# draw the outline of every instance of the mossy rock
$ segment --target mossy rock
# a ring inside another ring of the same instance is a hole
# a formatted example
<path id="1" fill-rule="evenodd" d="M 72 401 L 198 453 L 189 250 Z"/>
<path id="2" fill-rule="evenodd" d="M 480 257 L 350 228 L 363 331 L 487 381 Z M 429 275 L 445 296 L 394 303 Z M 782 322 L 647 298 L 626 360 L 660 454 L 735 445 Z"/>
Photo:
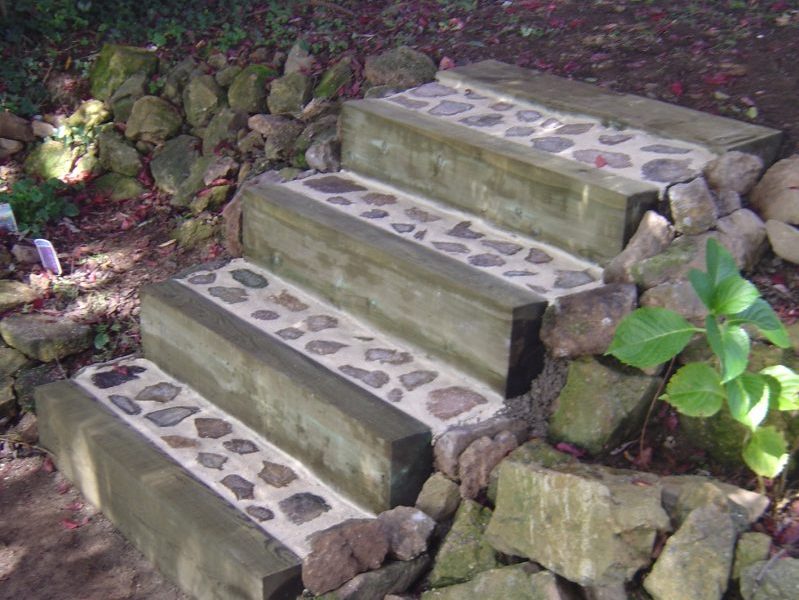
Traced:
<path id="1" fill-rule="evenodd" d="M 141 157 L 135 148 L 123 138 L 123 136 L 112 129 L 101 132 L 98 138 L 98 144 L 101 164 L 106 169 L 113 172 L 131 177 L 136 176 L 142 168 Z"/>
<path id="2" fill-rule="evenodd" d="M 212 155 L 220 145 L 227 144 L 234 148 L 238 135 L 239 131 L 247 127 L 247 114 L 241 111 L 224 108 L 217 112 L 211 120 L 204 132 L 202 150 L 204 155 Z"/>
<path id="3" fill-rule="evenodd" d="M 66 124 L 70 127 L 81 127 L 87 130 L 94 128 L 110 119 L 111 114 L 103 102 L 99 100 L 92 99 L 84 102 L 66 119 Z"/>
<path id="4" fill-rule="evenodd" d="M 114 117 L 115 121 L 120 122 L 126 122 L 129 118 L 134 103 L 146 94 L 146 87 L 147 77 L 141 73 L 137 73 L 130 77 L 114 92 L 109 101 Z"/>
<path id="5" fill-rule="evenodd" d="M 353 74 L 351 63 L 351 59 L 348 57 L 341 60 L 324 72 L 319 82 L 315 88 L 313 94 L 315 98 L 324 99 L 330 99 L 336 96 L 339 89 L 351 82 Z"/>
<path id="6" fill-rule="evenodd" d="M 105 196 L 114 201 L 137 198 L 146 191 L 144 187 L 136 178 L 113 172 L 109 172 L 95 180 L 93 183 L 95 191 L 100 194 Z"/>
<path id="7" fill-rule="evenodd" d="M 47 140 L 34 148 L 27 158 L 24 167 L 27 174 L 46 179 L 56 178 L 63 181 L 72 171 L 75 163 L 81 154 L 80 149 L 69 145 L 59 140 Z"/>
<path id="8" fill-rule="evenodd" d="M 278 115 L 297 115 L 301 113 L 311 94 L 311 82 L 309 77 L 299 72 L 294 72 L 277 79 L 272 82 L 267 102 L 270 113 Z"/>
<path id="9" fill-rule="evenodd" d="M 155 53 L 145 49 L 119 45 L 105 44 L 102 49 L 98 58 L 92 67 L 89 75 L 92 95 L 101 100 L 108 100 L 113 94 L 128 78 L 137 73 L 141 73 L 148 77 L 155 73 L 158 65 L 158 59 Z"/>
<path id="10" fill-rule="evenodd" d="M 183 106 L 187 122 L 194 127 L 202 127 L 208 124 L 214 113 L 222 104 L 224 96 L 223 91 L 211 75 L 198 75 L 189 80 L 183 91 Z"/>
<path id="11" fill-rule="evenodd" d="M 200 142 L 198 138 L 188 135 L 181 135 L 165 143 L 154 155 L 150 165 L 150 169 L 157 187 L 164 192 L 176 195 L 182 183 L 189 177 L 193 166 L 200 156 L 198 148 Z"/>
<path id="12" fill-rule="evenodd" d="M 212 238 L 216 235 L 216 229 L 214 225 L 199 217 L 184 221 L 172 232 L 172 236 L 176 239 L 179 246 L 186 249 L 195 248 L 201 243 Z"/>
<path id="13" fill-rule="evenodd" d="M 371 56 L 366 59 L 364 70 L 364 74 L 369 83 L 376 86 L 385 85 L 403 89 L 416 86 L 432 80 L 435 76 L 436 66 L 428 56 L 405 46 L 384 52 L 379 55 Z"/>
<path id="14" fill-rule="evenodd" d="M 155 96 L 143 96 L 133 104 L 130 117 L 127 123 L 125 134 L 128 139 L 135 141 L 142 141 L 157 144 L 169 139 L 174 136 L 180 131 L 182 124 L 182 119 L 177 109 L 167 101 Z"/>
<path id="15" fill-rule="evenodd" d="M 231 109 L 250 113 L 256 113 L 263 112 L 265 105 L 267 81 L 276 75 L 275 71 L 263 65 L 249 65 L 239 72 L 231 82 L 228 92 L 228 102 Z"/>

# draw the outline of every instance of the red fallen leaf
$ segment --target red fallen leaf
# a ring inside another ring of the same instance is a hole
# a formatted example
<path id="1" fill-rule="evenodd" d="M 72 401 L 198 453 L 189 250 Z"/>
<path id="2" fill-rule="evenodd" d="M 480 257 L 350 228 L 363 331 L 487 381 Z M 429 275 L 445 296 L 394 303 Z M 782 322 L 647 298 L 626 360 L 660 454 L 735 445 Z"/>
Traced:
<path id="1" fill-rule="evenodd" d="M 64 506 L 65 510 L 71 511 L 74 512 L 79 511 L 84 507 L 83 503 L 82 503 L 78 501 L 74 501 Z"/>
<path id="2" fill-rule="evenodd" d="M 456 65 L 454 60 L 450 57 L 444 56 L 441 60 L 439 66 L 439 70 L 447 70 L 455 67 Z"/>
<path id="3" fill-rule="evenodd" d="M 87 525 L 90 521 L 89 517 L 85 517 L 79 521 L 75 521 L 71 519 L 62 519 L 61 523 L 64 528 L 69 530 L 73 530 L 83 526 Z"/>
<path id="4" fill-rule="evenodd" d="M 32 306 L 34 310 L 40 310 L 44 305 L 44 299 L 42 298 L 37 298 L 32 302 Z"/>
<path id="5" fill-rule="evenodd" d="M 51 458 L 47 456 L 42 463 L 40 469 L 48 473 L 51 473 L 55 471 L 55 466 Z"/>
<path id="6" fill-rule="evenodd" d="M 57 485 L 56 490 L 60 495 L 62 495 L 66 493 L 71 489 L 71 485 L 70 483 L 66 481 L 62 481 Z"/>
<path id="7" fill-rule="evenodd" d="M 704 76 L 703 80 L 710 85 L 724 85 L 729 82 L 732 77 L 726 73 L 718 72 L 713 74 Z"/>
<path id="8" fill-rule="evenodd" d="M 671 93 L 678 97 L 682 96 L 684 92 L 684 87 L 681 81 L 677 81 L 670 84 L 669 89 Z"/>
<path id="9" fill-rule="evenodd" d="M 601 155 L 597 155 L 595 159 L 595 165 L 597 168 L 601 168 L 607 165 L 607 162 L 605 158 Z"/>
<path id="10" fill-rule="evenodd" d="M 587 453 L 586 451 L 574 445 L 567 442 L 560 442 L 554 447 L 560 451 L 569 454 L 578 459 L 586 455 Z"/>

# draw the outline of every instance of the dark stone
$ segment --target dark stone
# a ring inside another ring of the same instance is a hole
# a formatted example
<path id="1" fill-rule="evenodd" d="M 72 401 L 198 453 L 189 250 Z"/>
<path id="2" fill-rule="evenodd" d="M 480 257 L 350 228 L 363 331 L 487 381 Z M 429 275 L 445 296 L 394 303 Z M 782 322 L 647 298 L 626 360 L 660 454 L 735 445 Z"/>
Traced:
<path id="1" fill-rule="evenodd" d="M 271 520 L 274 518 L 274 512 L 271 510 L 265 507 L 254 505 L 252 505 L 245 508 L 246 513 L 260 522 Z"/>
<path id="2" fill-rule="evenodd" d="M 594 124 L 588 123 L 578 123 L 574 124 L 564 124 L 553 132 L 562 135 L 576 135 L 586 133 L 594 127 Z"/>
<path id="3" fill-rule="evenodd" d="M 559 153 L 575 145 L 573 141 L 562 137 L 551 136 L 547 137 L 537 138 L 532 141 L 532 146 L 536 149 L 552 153 Z"/>
<path id="4" fill-rule="evenodd" d="M 420 109 L 426 107 L 429 103 L 424 101 L 411 99 L 404 96 L 397 96 L 389 99 L 390 101 L 401 105 L 407 108 L 414 109 Z"/>
<path id="5" fill-rule="evenodd" d="M 686 154 L 690 152 L 690 149 L 672 146 L 664 144 L 653 144 L 641 148 L 642 151 L 663 154 Z"/>
<path id="6" fill-rule="evenodd" d="M 511 271 L 506 271 L 502 274 L 507 277 L 523 277 L 534 276 L 538 274 L 537 272 L 524 270 L 509 270 Z"/>
<path id="7" fill-rule="evenodd" d="M 216 418 L 195 418 L 195 424 L 199 437 L 204 438 L 210 438 L 215 439 L 226 436 L 232 432 L 232 426 L 229 422 Z"/>
<path id="8" fill-rule="evenodd" d="M 366 211 L 360 214 L 360 216 L 369 219 L 379 219 L 387 217 L 390 214 L 386 211 L 381 209 L 371 209 L 373 210 Z"/>
<path id="9" fill-rule="evenodd" d="M 336 328 L 338 325 L 338 319 L 328 315 L 315 315 L 309 317 L 305 320 L 305 324 L 308 330 L 312 332 L 317 332 L 326 329 Z"/>
<path id="10" fill-rule="evenodd" d="M 535 128 L 533 127 L 514 126 L 509 128 L 504 135 L 507 137 L 523 137 L 531 135 L 535 132 Z"/>
<path id="11" fill-rule="evenodd" d="M 516 117 L 523 122 L 532 122 L 536 121 L 542 117 L 541 113 L 534 110 L 521 110 L 516 113 Z"/>
<path id="12" fill-rule="evenodd" d="M 596 280 L 586 271 L 564 270 L 558 270 L 556 280 L 554 286 L 560 289 L 569 289 L 587 284 Z"/>
<path id="13" fill-rule="evenodd" d="M 441 97 L 451 95 L 455 93 L 455 89 L 435 82 L 431 82 L 422 85 L 414 89 L 410 90 L 410 94 L 414 96 L 427 98 L 436 97 Z"/>
<path id="14" fill-rule="evenodd" d="M 465 245 L 460 243 L 450 242 L 433 242 L 434 247 L 445 252 L 452 253 L 459 253 L 468 254 L 471 250 Z"/>
<path id="15" fill-rule="evenodd" d="M 412 207 L 414 208 L 406 209 L 404 212 L 407 217 L 416 222 L 423 223 L 438 221 L 441 217 L 434 215 L 416 207 Z"/>
<path id="16" fill-rule="evenodd" d="M 305 347 L 307 351 L 320 355 L 325 355 L 334 354 L 343 348 L 347 347 L 347 344 L 332 341 L 322 340 L 314 340 L 307 343 Z"/>
<path id="17" fill-rule="evenodd" d="M 192 284 L 199 285 L 207 285 L 213 283 L 216 279 L 216 273 L 205 273 L 193 275 L 188 278 L 188 282 Z"/>
<path id="18" fill-rule="evenodd" d="M 401 383 L 406 390 L 411 391 L 421 386 L 433 381 L 438 377 L 438 373 L 434 371 L 424 370 L 417 370 L 404 374 L 399 377 Z"/>
<path id="19" fill-rule="evenodd" d="M 603 134 L 598 137 L 600 143 L 606 145 L 616 145 L 627 141 L 633 138 L 633 135 L 623 134 Z"/>
<path id="20" fill-rule="evenodd" d="M 325 499 L 317 495 L 306 492 L 295 494 L 279 502 L 279 508 L 294 524 L 300 525 L 316 518 L 325 512 L 331 510 Z"/>
<path id="21" fill-rule="evenodd" d="M 414 360 L 410 353 L 406 352 L 401 352 L 397 350 L 380 348 L 366 350 L 365 357 L 367 361 L 378 361 L 382 364 L 388 364 L 397 365 L 406 364 Z"/>
<path id="22" fill-rule="evenodd" d="M 338 368 L 340 371 L 349 376 L 359 380 L 370 386 L 370 387 L 379 388 L 385 385 L 391 378 L 384 372 L 379 370 L 371 371 L 351 366 L 352 365 L 345 365 Z"/>
<path id="23" fill-rule="evenodd" d="M 505 260 L 495 254 L 485 253 L 483 254 L 476 255 L 469 257 L 468 262 L 474 266 L 483 267 L 493 267 L 505 265 Z"/>
<path id="24" fill-rule="evenodd" d="M 267 461 L 263 461 L 263 467 L 258 476 L 269 485 L 277 488 L 281 488 L 286 486 L 293 481 L 297 479 L 296 473 L 289 467 L 278 463 Z"/>
<path id="25" fill-rule="evenodd" d="M 425 229 L 426 230 L 421 230 L 415 233 L 413 237 L 417 240 L 421 241 L 424 240 L 425 236 L 426 236 L 427 230 Z"/>
<path id="26" fill-rule="evenodd" d="M 452 386 L 431 391 L 428 395 L 427 409 L 436 417 L 443 420 L 448 420 L 470 410 L 476 406 L 487 402 L 486 398 L 475 392 L 459 386 Z"/>
<path id="27" fill-rule="evenodd" d="M 396 204 L 397 200 L 396 197 L 390 194 L 384 194 L 373 192 L 363 195 L 364 202 L 370 205 L 376 206 L 380 206 L 391 205 Z"/>
<path id="28" fill-rule="evenodd" d="M 279 318 L 279 314 L 273 311 L 269 310 L 257 310 L 252 313 L 251 317 L 258 320 L 274 320 Z"/>
<path id="29" fill-rule="evenodd" d="M 642 166 L 642 175 L 645 179 L 656 182 L 669 183 L 686 179 L 692 176 L 694 172 L 690 167 L 692 161 L 688 160 L 667 159 L 663 158 L 653 160 L 646 163 Z"/>
<path id="30" fill-rule="evenodd" d="M 152 412 L 145 415 L 146 418 L 160 427 L 168 427 L 176 425 L 188 417 L 200 411 L 198 407 L 171 407 Z"/>
<path id="31" fill-rule="evenodd" d="M 465 94 L 465 98 L 472 100 L 483 100 L 487 98 L 487 97 L 479 94 L 471 90 L 468 90 Z"/>
<path id="32" fill-rule="evenodd" d="M 294 340 L 299 338 L 303 336 L 306 332 L 296 328 L 290 327 L 279 330 L 275 333 L 283 339 L 288 340 Z"/>
<path id="33" fill-rule="evenodd" d="M 527 284 L 527 287 L 533 291 L 540 294 L 544 294 L 549 291 L 545 288 L 541 286 L 531 284 Z"/>
<path id="34" fill-rule="evenodd" d="M 593 149 L 588 149 L 584 150 L 577 150 L 573 152 L 574 158 L 582 162 L 592 165 L 597 166 L 597 161 L 600 157 L 609 166 L 613 168 L 626 168 L 632 166 L 631 159 L 629 155 L 622 153 L 612 152 Z"/>
<path id="35" fill-rule="evenodd" d="M 428 111 L 429 114 L 436 116 L 450 116 L 462 113 L 472 109 L 472 105 L 466 103 L 450 101 L 442 101 L 436 106 Z"/>
<path id="36" fill-rule="evenodd" d="M 351 200 L 341 196 L 332 196 L 326 200 L 327 202 L 335 205 L 346 206 L 353 204 Z"/>
<path id="37" fill-rule="evenodd" d="M 118 365 L 111 370 L 96 373 L 92 375 L 91 380 L 94 385 L 101 389 L 106 389 L 118 386 L 129 381 L 138 379 L 138 375 L 146 370 L 144 367 L 134 366 L 129 367 Z"/>
<path id="38" fill-rule="evenodd" d="M 367 191 L 364 187 L 341 177 L 333 175 L 323 177 L 304 180 L 303 184 L 313 189 L 324 193 L 335 194 L 341 194 L 345 193 Z"/>
<path id="39" fill-rule="evenodd" d="M 141 390 L 134 398 L 138 401 L 150 401 L 162 403 L 168 402 L 172 400 L 179 394 L 182 389 L 167 382 L 159 382 L 159 383 L 149 386 Z"/>
<path id="40" fill-rule="evenodd" d="M 121 395 L 111 394 L 108 399 L 118 408 L 129 415 L 136 415 L 140 413 L 142 409 L 129 397 Z"/>
<path id="41" fill-rule="evenodd" d="M 416 226 L 412 224 L 392 223 L 391 225 L 394 230 L 402 234 L 412 232 Z"/>
<path id="42" fill-rule="evenodd" d="M 490 240 L 481 240 L 481 245 L 494 249 L 501 254 L 510 256 L 516 254 L 522 250 L 524 247 L 516 243 Z"/>
<path id="43" fill-rule="evenodd" d="M 391 389 L 387 395 L 387 399 L 392 402 L 396 403 L 401 401 L 404 395 L 403 391 L 399 388 Z"/>
<path id="44" fill-rule="evenodd" d="M 254 453 L 258 451 L 258 447 L 251 441 L 237 438 L 223 442 L 224 449 L 241 455 Z"/>
<path id="45" fill-rule="evenodd" d="M 470 230 L 471 221 L 463 221 L 454 226 L 454 227 L 446 233 L 451 236 L 466 239 L 478 239 L 484 237 L 484 234 L 483 234 Z"/>
<path id="46" fill-rule="evenodd" d="M 537 264 L 547 263 L 552 261 L 553 259 L 550 255 L 542 250 L 535 248 L 531 248 L 525 260 L 530 263 Z"/>
<path id="47" fill-rule="evenodd" d="M 220 454 L 204 452 L 200 452 L 197 456 L 197 461 L 203 466 L 207 468 L 221 470 L 224 464 L 227 462 L 228 458 Z"/>
<path id="48" fill-rule="evenodd" d="M 194 448 L 199 445 L 197 440 L 177 435 L 167 435 L 160 438 L 165 441 L 171 448 L 175 448 L 179 449 L 184 448 Z"/>
<path id="49" fill-rule="evenodd" d="M 503 121 L 503 115 L 474 115 L 460 120 L 460 122 L 468 126 L 481 127 L 489 127 L 497 125 Z"/>
<path id="50" fill-rule="evenodd" d="M 263 288 L 269 285 L 268 280 L 263 276 L 248 269 L 235 269 L 231 271 L 231 275 L 234 280 L 248 288 Z"/>
<path id="51" fill-rule="evenodd" d="M 556 118 L 550 117 L 540 124 L 541 128 L 552 129 L 562 126 L 562 122 Z"/>
<path id="52" fill-rule="evenodd" d="M 245 302 L 248 297 L 247 291 L 242 288 L 216 286 L 209 288 L 210 295 L 218 298 L 227 303 L 231 304 Z"/>
<path id="53" fill-rule="evenodd" d="M 269 298 L 276 303 L 286 308 L 292 312 L 300 312 L 308 309 L 308 305 L 304 303 L 294 296 L 284 290 L 277 296 L 273 295 Z"/>
<path id="54" fill-rule="evenodd" d="M 512 109 L 515 105 L 511 103 L 505 102 L 498 102 L 490 106 L 491 109 L 496 111 L 503 112 Z"/>
<path id="55" fill-rule="evenodd" d="M 251 482 L 238 475 L 233 474 L 225 476 L 220 482 L 232 491 L 238 500 L 254 498 L 253 489 L 254 491 L 254 486 Z"/>

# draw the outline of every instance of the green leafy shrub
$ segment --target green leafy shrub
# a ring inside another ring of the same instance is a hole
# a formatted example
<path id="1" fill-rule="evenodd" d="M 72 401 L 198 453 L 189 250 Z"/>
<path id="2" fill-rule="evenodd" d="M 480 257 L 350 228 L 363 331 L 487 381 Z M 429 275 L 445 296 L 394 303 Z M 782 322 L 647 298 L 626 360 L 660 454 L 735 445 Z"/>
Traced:
<path id="1" fill-rule="evenodd" d="M 22 179 L 14 184 L 9 192 L 0 195 L 0 202 L 6 202 L 10 204 L 15 216 L 20 231 L 35 236 L 40 236 L 45 225 L 64 216 L 76 216 L 79 212 L 76 206 L 63 196 L 68 187 L 56 179 L 51 179 L 41 183 L 28 179 Z"/>
<path id="2" fill-rule="evenodd" d="M 692 287 L 708 310 L 704 328 L 696 327 L 671 310 L 652 307 L 636 309 L 620 323 L 608 352 L 624 363 L 640 368 L 652 367 L 670 360 L 682 351 L 695 334 L 703 334 L 718 360 L 719 370 L 706 363 L 695 362 L 684 365 L 671 378 L 661 399 L 668 402 L 684 415 L 695 417 L 709 417 L 715 415 L 726 403 L 732 416 L 748 429 L 743 451 L 744 462 L 759 476 L 774 477 L 782 471 L 789 458 L 786 442 L 782 433 L 772 426 L 761 426 L 770 410 L 789 411 L 799 410 L 799 375 L 783 365 L 773 365 L 755 373 L 749 371 L 750 336 L 745 326 L 755 327 L 774 345 L 786 349 L 790 344 L 787 332 L 777 316 L 752 283 L 742 277 L 731 254 L 714 239 L 707 242 L 706 273 L 695 269 L 688 274 Z"/>

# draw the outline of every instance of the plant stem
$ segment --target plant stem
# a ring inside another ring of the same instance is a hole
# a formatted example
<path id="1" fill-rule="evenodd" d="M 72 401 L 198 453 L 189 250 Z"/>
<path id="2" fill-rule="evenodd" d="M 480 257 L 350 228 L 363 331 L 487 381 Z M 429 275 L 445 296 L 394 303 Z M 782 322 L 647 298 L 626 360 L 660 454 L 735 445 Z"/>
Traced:
<path id="1" fill-rule="evenodd" d="M 676 354 L 671 360 L 657 389 L 649 405 L 642 428 L 639 440 L 639 456 L 641 456 L 644 450 L 646 431 L 655 403 L 660 396 L 670 376 L 676 361 Z"/>

